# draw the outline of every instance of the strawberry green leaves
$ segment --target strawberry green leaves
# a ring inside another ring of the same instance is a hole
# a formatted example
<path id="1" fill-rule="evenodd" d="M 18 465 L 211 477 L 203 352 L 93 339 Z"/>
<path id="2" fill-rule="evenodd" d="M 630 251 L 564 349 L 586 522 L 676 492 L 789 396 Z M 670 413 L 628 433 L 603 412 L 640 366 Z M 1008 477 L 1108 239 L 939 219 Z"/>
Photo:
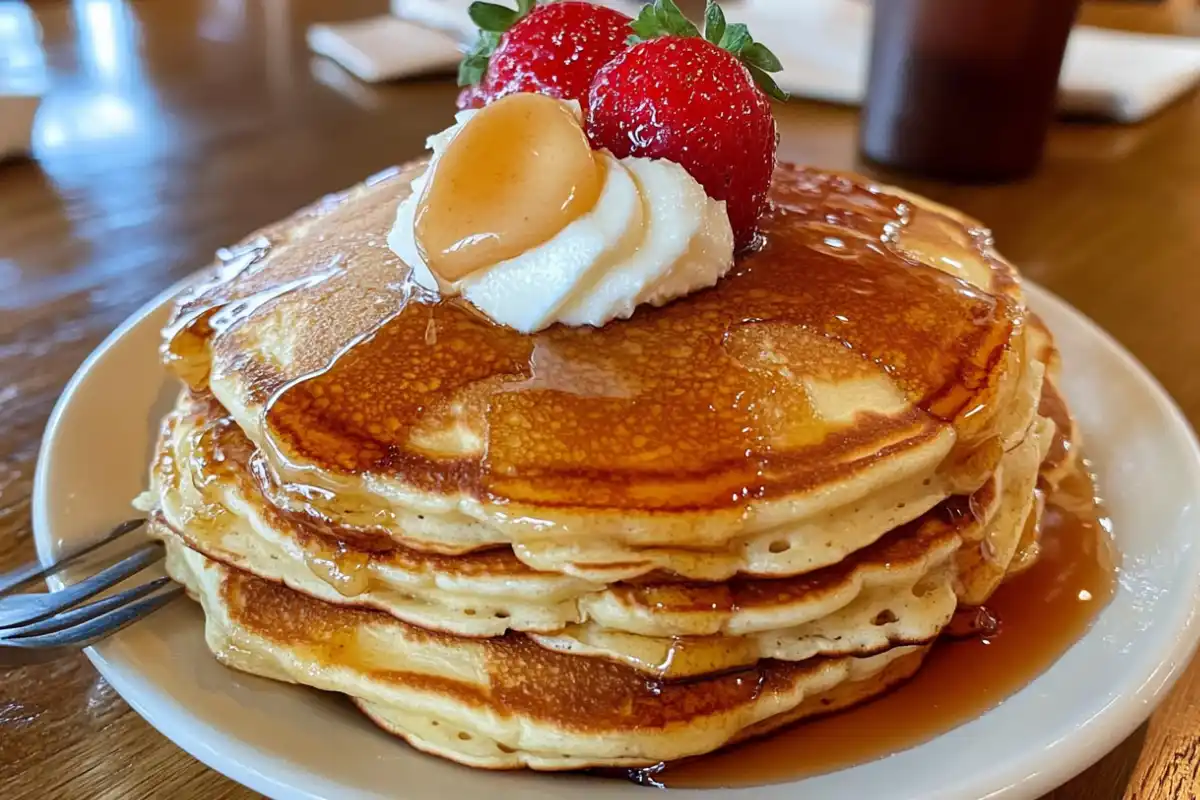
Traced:
<path id="1" fill-rule="evenodd" d="M 503 33 L 531 10 L 534 4 L 534 0 L 519 0 L 517 10 L 502 5 L 484 2 L 473 2 L 468 8 L 468 14 L 471 19 L 481 30 L 499 33 Z"/>
<path id="2" fill-rule="evenodd" d="M 630 37 L 630 44 L 663 36 L 699 37 L 699 30 L 685 16 L 673 0 L 657 0 L 642 7 L 638 17 L 629 25 L 635 34 Z"/>
<path id="3" fill-rule="evenodd" d="M 737 57 L 746 67 L 761 90 L 769 96 L 785 101 L 788 97 L 769 74 L 783 70 L 780 61 L 766 46 L 753 40 L 746 25 L 741 23 L 728 23 L 720 6 L 712 0 L 707 0 L 703 39 Z M 655 0 L 642 8 L 637 18 L 629 25 L 633 32 L 629 39 L 630 44 L 666 36 L 676 36 L 685 38 L 700 37 L 701 33 L 685 16 L 673 0 Z"/>
<path id="4" fill-rule="evenodd" d="M 764 44 L 754 41 L 746 25 L 741 23 L 727 24 L 723 13 L 718 4 L 712 0 L 708 0 L 706 8 L 704 37 L 710 42 L 737 56 L 748 69 L 758 86 L 769 96 L 785 101 L 789 97 L 776 83 L 769 73 L 782 71 L 782 65 L 777 57 Z"/>
<path id="5" fill-rule="evenodd" d="M 711 43 L 720 46 L 727 27 L 723 11 L 715 2 L 708 2 L 706 6 L 705 17 L 704 37 Z M 740 27 L 745 29 L 744 25 Z"/>
<path id="6" fill-rule="evenodd" d="M 458 85 L 463 87 L 478 85 L 486 73 L 490 56 L 498 45 L 500 37 L 499 33 L 488 31 L 480 31 L 476 41 L 466 53 L 458 68 L 457 81 Z"/>
<path id="7" fill-rule="evenodd" d="M 721 37 L 713 43 L 730 52 L 739 55 L 746 45 L 752 41 L 748 28 L 744 23 L 734 23 L 724 28 Z M 706 26 L 706 36 L 709 34 Z"/>
<path id="8" fill-rule="evenodd" d="M 747 31 L 746 36 L 747 41 L 738 50 L 739 57 L 747 67 L 754 79 L 756 84 L 769 96 L 782 100 L 788 99 L 788 94 L 779 87 L 769 73 L 782 71 L 782 65 L 777 57 L 764 45 L 752 40 Z"/>
<path id="9" fill-rule="evenodd" d="M 458 86 L 470 86 L 478 84 L 486 73 L 490 57 L 498 45 L 502 34 L 518 21 L 528 14 L 535 4 L 536 0 L 517 0 L 517 9 L 493 3 L 474 1 L 468 8 L 468 15 L 480 30 L 479 35 L 460 63 L 458 71 Z"/>

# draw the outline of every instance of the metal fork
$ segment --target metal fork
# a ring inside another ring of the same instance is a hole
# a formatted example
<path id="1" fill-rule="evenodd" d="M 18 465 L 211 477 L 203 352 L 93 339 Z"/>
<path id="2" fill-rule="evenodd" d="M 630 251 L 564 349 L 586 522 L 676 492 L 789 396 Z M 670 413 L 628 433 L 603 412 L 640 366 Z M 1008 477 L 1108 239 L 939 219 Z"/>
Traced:
<path id="1" fill-rule="evenodd" d="M 145 542 L 125 557 L 83 580 L 64 587 L 61 591 L 17 593 L 20 589 L 60 571 L 88 555 L 143 526 L 146 520 L 134 519 L 120 524 L 101 540 L 46 567 L 33 563 L 0 576 L 0 666 L 17 666 L 51 660 L 71 651 L 96 643 L 167 604 L 184 592 L 184 588 L 163 577 L 84 603 L 163 559 L 165 550 L 161 542 Z"/>

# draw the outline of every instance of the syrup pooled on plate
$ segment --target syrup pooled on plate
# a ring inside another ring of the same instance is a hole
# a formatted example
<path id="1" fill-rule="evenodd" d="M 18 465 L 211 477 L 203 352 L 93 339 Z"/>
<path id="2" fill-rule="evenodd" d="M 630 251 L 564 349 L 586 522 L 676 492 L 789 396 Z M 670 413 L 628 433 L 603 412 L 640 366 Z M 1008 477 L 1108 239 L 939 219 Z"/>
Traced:
<path id="1" fill-rule="evenodd" d="M 1107 520 L 1095 501 L 1091 478 L 1079 468 L 1048 496 L 1041 526 L 1040 553 L 1034 566 L 1004 584 L 979 612 L 991 622 L 976 635 L 937 642 L 914 677 L 898 689 L 854 709 L 799 724 L 769 736 L 704 757 L 631 773 L 635 781 L 674 788 L 701 788 L 751 786 L 793 780 L 858 764 L 910 748 L 975 718 L 994 707 L 1040 675 L 1082 635 L 1115 592 L 1116 564 Z"/>
<path id="2" fill-rule="evenodd" d="M 777 500 L 811 493 L 910 448 L 922 458 L 872 486 L 903 489 L 878 507 L 918 516 L 946 495 L 971 491 L 958 466 L 982 479 L 1006 452 L 1039 452 L 1036 437 L 1006 450 L 1005 442 L 1027 430 L 1035 399 L 1026 316 L 1012 269 L 991 250 L 988 236 L 951 212 L 844 176 L 782 166 L 778 171 L 760 250 L 744 255 L 717 285 L 599 328 L 555 325 L 530 336 L 490 323 L 458 300 L 423 291 L 384 239 L 409 184 L 361 188 L 263 233 L 263 242 L 230 257 L 210 285 L 180 304 L 165 355 L 197 394 L 211 392 L 238 423 L 207 426 L 177 458 L 223 475 L 232 458 L 253 463 L 250 477 L 304 548 L 292 556 L 342 596 L 304 579 L 327 603 L 280 584 L 241 576 L 278 598 L 277 615 L 304 627 L 308 609 L 318 609 L 336 629 L 379 624 L 414 635 L 409 644 L 420 652 L 436 634 L 380 611 L 340 608 L 342 599 L 368 592 L 388 549 L 410 541 L 450 560 L 494 546 L 531 571 L 564 572 L 601 584 L 667 575 L 698 581 L 730 581 L 729 612 L 745 601 L 733 576 L 805 575 L 795 562 L 829 565 L 766 528 L 755 540 L 749 520 Z M 981 713 L 1034 677 L 1078 637 L 1113 587 L 1089 490 L 1052 497 L 1039 559 L 987 602 L 975 637 L 939 644 L 912 685 L 880 701 L 720 755 L 638 773 L 647 780 L 669 785 L 760 784 L 852 764 L 902 749 Z M 814 690 L 862 663 L 694 647 L 691 642 L 613 651 L 625 664 L 553 650 L 506 621 L 503 636 L 437 634 L 439 641 L 480 656 L 464 674 L 508 677 L 512 692 L 488 684 L 493 712 L 558 723 L 549 747 L 586 722 L 589 730 L 568 748 L 530 747 L 562 764 L 612 763 L 610 743 L 627 735 L 652 762 L 710 750 L 744 732 L 747 715 L 722 709 L 770 710 L 783 725 L 775 700 L 788 690 L 789 711 L 832 711 L 839 702 Z M 182 544 L 249 549 L 246 531 L 214 523 Z M 368 663 L 372 649 L 356 636 L 301 657 Z M 939 570 L 945 600 L 935 626 L 903 642 L 928 642 L 954 610 L 949 570 Z M 634 613 L 621 610 L 616 636 L 577 634 L 586 647 L 619 644 Z M 429 522 L 447 496 L 487 508 Z M 915 669 L 920 651 L 903 651 L 907 664 L 871 686 L 892 685 Z M 204 479 L 193 502 L 202 511 L 220 497 L 218 482 Z M 713 719 L 729 725 L 706 743 L 683 743 L 681 732 L 711 735 Z M 865 620 L 882 627 L 897 621 L 897 613 L 872 611 Z M 589 549 L 602 533 L 617 539 L 635 529 L 638 538 Z M 501 766 L 521 766 L 508 750 L 487 756 Z M 685 637 L 686 620 L 671 623 L 663 637 Z M 906 522 L 899 514 L 880 521 L 880 533 Z M 262 571 L 280 582 L 287 575 L 264 559 Z M 1019 494 L 1033 493 L 1035 458 Z M 816 544 L 833 549 L 841 540 L 832 533 Z"/>

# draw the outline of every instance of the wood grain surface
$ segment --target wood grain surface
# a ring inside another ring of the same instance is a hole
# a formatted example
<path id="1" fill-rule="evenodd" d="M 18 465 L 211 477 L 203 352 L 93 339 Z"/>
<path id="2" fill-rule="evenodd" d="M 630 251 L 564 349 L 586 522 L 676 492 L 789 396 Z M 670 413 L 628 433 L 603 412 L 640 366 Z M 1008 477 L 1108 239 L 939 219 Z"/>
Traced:
<path id="1" fill-rule="evenodd" d="M 360 17 L 383 10 L 381 1 L 202 0 L 34 2 L 54 79 L 35 133 L 37 161 L 0 164 L 0 571 L 32 558 L 29 501 L 36 452 L 44 423 L 61 388 L 92 347 L 138 305 L 210 258 L 215 249 L 325 193 L 421 152 L 425 136 L 450 122 L 455 88 L 444 78 L 380 87 L 364 86 L 306 51 L 302 32 L 311 21 Z M 1027 182 L 989 187 L 958 187 L 912 180 L 905 184 L 984 220 L 994 228 L 1001 249 L 1032 278 L 1070 301 L 1129 347 L 1174 395 L 1194 425 L 1200 416 L 1200 98 L 1193 94 L 1146 124 L 1126 127 L 1079 123 L 1056 124 L 1043 168 Z M 7 798 L 239 798 L 253 795 L 194 761 L 142 721 L 79 655 L 48 665 L 0 673 L 0 795 Z M 1200 666 L 1193 665 L 1149 723 L 1093 768 L 1049 796 L 1057 800 L 1194 800 L 1200 791 Z M 857 168 L 855 111 L 794 101 L 778 108 L 782 158 L 840 168 Z"/>

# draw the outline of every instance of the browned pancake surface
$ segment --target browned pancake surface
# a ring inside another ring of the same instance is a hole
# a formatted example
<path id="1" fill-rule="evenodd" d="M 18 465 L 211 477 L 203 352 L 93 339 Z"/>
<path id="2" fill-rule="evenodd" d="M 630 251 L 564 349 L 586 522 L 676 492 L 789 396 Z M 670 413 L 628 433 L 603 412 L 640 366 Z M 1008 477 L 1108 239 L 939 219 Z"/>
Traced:
<path id="1" fill-rule="evenodd" d="M 530 337 L 490 323 L 456 301 L 437 302 L 407 281 L 407 268 L 387 249 L 385 237 L 413 170 L 342 198 L 335 198 L 269 230 L 229 257 L 221 275 L 182 302 L 168 348 L 169 359 L 195 387 L 205 384 L 203 342 L 211 341 L 218 373 L 238 372 L 251 403 L 266 407 L 266 427 L 289 459 L 334 473 L 387 475 L 427 492 L 462 492 L 486 500 L 554 506 L 674 511 L 728 507 L 803 491 L 868 468 L 895 450 L 910 449 L 987 402 L 1020 313 L 1009 294 L 1014 274 L 991 250 L 984 231 L 843 176 L 783 166 L 776 174 L 761 249 L 742 257 L 719 286 L 597 329 L 556 326 Z M 994 269 L 994 292 L 983 291 L 919 262 L 896 243 L 899 230 L 951 230 Z M 852 420 L 830 421 L 816 414 L 803 381 L 838 383 L 858 379 L 889 380 L 911 405 L 897 414 L 860 413 Z M 286 366 L 253 359 L 245 348 L 257 317 L 282 310 L 301 325 Z M 455 424 L 479 438 L 483 446 L 464 454 L 440 448 L 436 435 Z"/>

